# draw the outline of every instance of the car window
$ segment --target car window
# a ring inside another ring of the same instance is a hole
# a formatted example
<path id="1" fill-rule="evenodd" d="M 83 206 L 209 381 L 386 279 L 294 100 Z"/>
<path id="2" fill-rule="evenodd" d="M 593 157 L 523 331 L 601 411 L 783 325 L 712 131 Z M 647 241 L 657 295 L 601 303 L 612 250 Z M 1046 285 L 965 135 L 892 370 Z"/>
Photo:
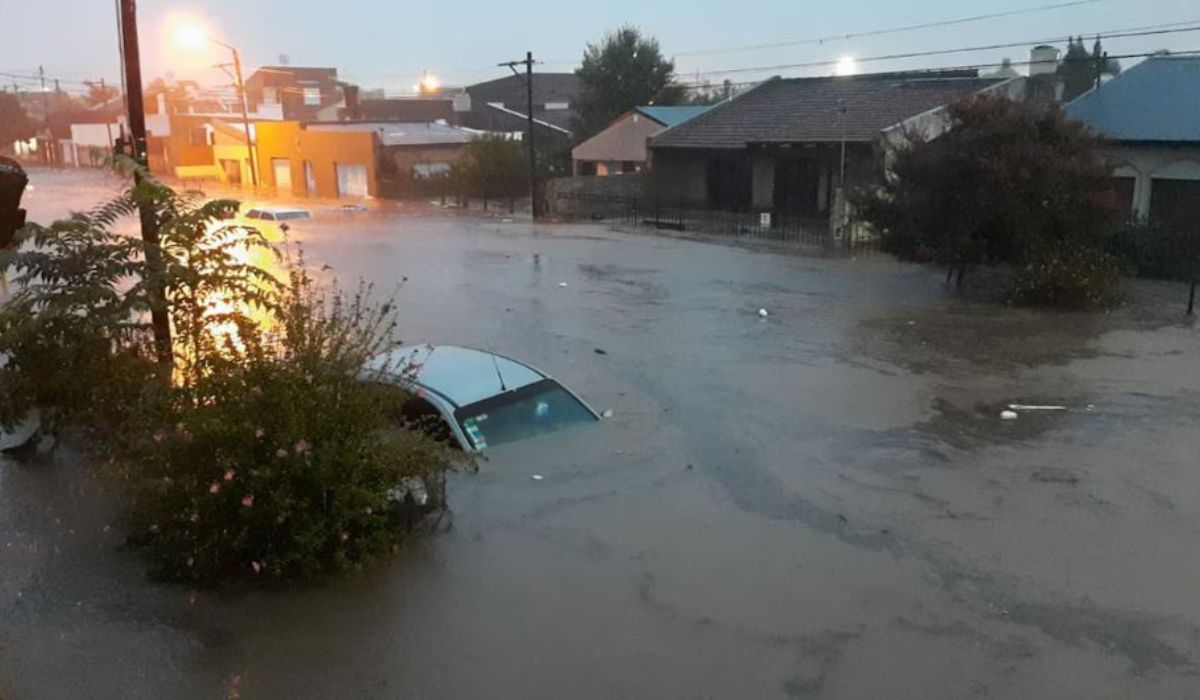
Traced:
<path id="1" fill-rule="evenodd" d="M 269 212 L 263 212 L 260 218 L 264 220 L 273 221 L 277 219 L 276 214 Z"/>
<path id="2" fill-rule="evenodd" d="M 246 212 L 245 218 L 250 219 L 260 219 L 262 214 L 257 210 L 253 209 Z"/>
<path id="3" fill-rule="evenodd" d="M 467 438 L 476 449 L 483 450 L 498 445 L 510 443 L 596 421 L 596 416 L 579 400 L 555 381 L 548 379 L 460 409 L 455 416 Z"/>
<path id="4" fill-rule="evenodd" d="M 306 211 L 290 211 L 288 212 L 281 212 L 276 215 L 276 220 L 284 220 L 305 219 L 310 218 L 310 214 Z"/>
<path id="5" fill-rule="evenodd" d="M 456 448 L 461 449 L 450 426 L 438 409 L 428 401 L 418 396 L 411 396 L 403 405 L 400 412 L 401 422 L 409 429 L 419 431 L 438 442 Z"/>

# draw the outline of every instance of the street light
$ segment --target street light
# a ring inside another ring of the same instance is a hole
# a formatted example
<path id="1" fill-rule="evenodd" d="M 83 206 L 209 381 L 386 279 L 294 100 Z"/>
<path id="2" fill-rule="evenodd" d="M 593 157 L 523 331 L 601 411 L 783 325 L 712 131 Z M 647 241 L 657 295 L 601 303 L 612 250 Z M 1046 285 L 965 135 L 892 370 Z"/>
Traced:
<path id="1" fill-rule="evenodd" d="M 174 34 L 175 44 L 182 49 L 190 51 L 198 51 L 204 49 L 209 42 L 228 49 L 232 53 L 238 99 L 241 108 L 252 186 L 258 188 L 258 176 L 254 148 L 252 142 L 250 124 L 248 116 L 248 101 L 245 89 L 241 61 L 239 52 L 234 46 L 213 37 L 201 26 L 193 24 L 181 24 L 176 29 Z"/>

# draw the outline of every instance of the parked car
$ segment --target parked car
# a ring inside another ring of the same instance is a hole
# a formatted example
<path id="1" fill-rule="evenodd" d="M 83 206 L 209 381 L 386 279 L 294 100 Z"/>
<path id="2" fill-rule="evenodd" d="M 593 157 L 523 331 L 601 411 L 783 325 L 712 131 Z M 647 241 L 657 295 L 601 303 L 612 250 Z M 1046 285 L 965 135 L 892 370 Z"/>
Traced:
<path id="1" fill-rule="evenodd" d="M 453 346 L 441 345 L 402 348 L 377 358 L 364 370 L 364 378 L 394 384 L 410 390 L 414 397 L 402 408 L 403 418 L 439 439 L 445 440 L 467 452 L 483 452 L 489 448 L 600 421 L 600 416 L 575 393 L 544 373 L 530 366 L 495 353 Z"/>
<path id="2" fill-rule="evenodd" d="M 297 221 L 311 219 L 312 215 L 309 211 L 297 208 L 254 206 L 245 210 L 238 218 L 238 223 L 255 228 L 267 236 L 270 241 L 277 242 L 289 231 L 293 223 Z"/>

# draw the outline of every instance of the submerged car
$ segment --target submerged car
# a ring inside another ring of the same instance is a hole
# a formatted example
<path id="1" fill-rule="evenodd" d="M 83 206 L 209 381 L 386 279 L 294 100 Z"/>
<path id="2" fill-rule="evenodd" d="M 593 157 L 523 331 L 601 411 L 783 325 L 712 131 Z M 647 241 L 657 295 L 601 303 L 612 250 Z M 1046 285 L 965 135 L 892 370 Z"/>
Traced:
<path id="1" fill-rule="evenodd" d="M 238 217 L 237 222 L 242 225 L 251 227 L 259 231 L 272 242 L 279 242 L 283 240 L 291 225 L 298 221 L 312 218 L 311 213 L 302 208 L 254 206 L 247 209 Z"/>
<path id="2" fill-rule="evenodd" d="M 600 421 L 600 416 L 574 392 L 535 368 L 498 354 L 461 347 L 441 345 L 402 348 L 376 358 L 364 371 L 364 378 L 396 385 L 411 391 L 413 396 L 403 408 L 404 418 L 437 438 L 451 443 L 468 452 L 483 452 L 489 448 Z"/>

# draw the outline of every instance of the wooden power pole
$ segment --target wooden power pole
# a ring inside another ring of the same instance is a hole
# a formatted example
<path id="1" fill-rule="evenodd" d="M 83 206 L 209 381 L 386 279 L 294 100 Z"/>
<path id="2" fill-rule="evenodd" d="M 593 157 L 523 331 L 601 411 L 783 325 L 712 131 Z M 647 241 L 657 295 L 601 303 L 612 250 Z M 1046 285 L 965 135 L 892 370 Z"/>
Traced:
<path id="1" fill-rule="evenodd" d="M 540 206 L 535 138 L 534 96 L 533 73 L 534 60 L 532 52 L 527 52 L 527 58 L 522 61 L 512 61 L 500 64 L 501 67 L 508 67 L 518 76 L 517 66 L 524 65 L 527 103 L 527 126 L 525 138 L 527 144 L 532 216 L 535 221 L 540 218 Z"/>
<path id="2" fill-rule="evenodd" d="M 129 126 L 134 160 L 143 168 L 148 168 L 148 143 L 145 117 L 136 11 L 136 0 L 119 0 L 119 22 Z M 161 365 L 168 366 L 174 362 L 169 317 L 165 291 L 164 268 L 159 239 L 158 223 L 152 203 L 144 200 L 138 202 L 151 308 L 151 317 L 157 359 Z M 142 184 L 143 171 L 136 174 L 136 184 Z"/>

